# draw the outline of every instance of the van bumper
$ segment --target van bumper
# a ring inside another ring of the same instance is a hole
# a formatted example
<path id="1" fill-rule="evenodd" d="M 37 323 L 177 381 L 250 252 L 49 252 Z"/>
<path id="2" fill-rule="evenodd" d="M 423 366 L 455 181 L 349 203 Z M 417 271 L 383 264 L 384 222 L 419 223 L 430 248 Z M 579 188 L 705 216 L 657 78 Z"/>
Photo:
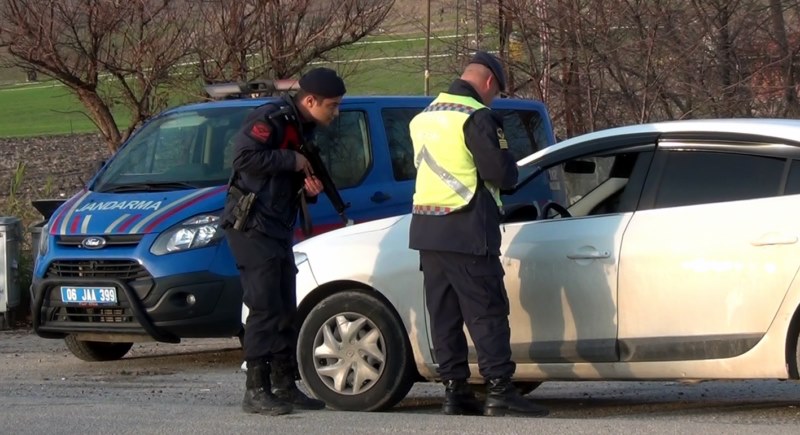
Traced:
<path id="1" fill-rule="evenodd" d="M 122 278 L 115 274 L 91 273 L 84 277 L 49 277 L 35 280 L 31 288 L 32 314 L 34 331 L 40 336 L 46 338 L 62 338 L 69 334 L 93 334 L 134 336 L 138 335 L 148 337 L 161 342 L 177 343 L 182 338 L 228 337 L 239 334 L 241 327 L 242 291 L 239 276 L 225 276 L 205 271 L 168 276 L 155 279 L 142 266 L 136 275 Z M 117 291 L 117 303 L 112 305 L 79 305 L 62 302 L 61 286 L 78 287 L 114 287 Z"/>

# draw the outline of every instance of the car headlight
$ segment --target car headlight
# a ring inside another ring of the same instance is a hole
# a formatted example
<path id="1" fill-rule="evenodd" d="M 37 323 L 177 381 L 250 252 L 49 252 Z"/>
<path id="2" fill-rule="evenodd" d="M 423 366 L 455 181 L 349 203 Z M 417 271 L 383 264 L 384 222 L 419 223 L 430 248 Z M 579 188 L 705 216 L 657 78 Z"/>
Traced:
<path id="1" fill-rule="evenodd" d="M 39 235 L 37 250 L 39 256 L 43 256 L 47 253 L 49 245 L 49 223 L 43 226 Z"/>
<path id="2" fill-rule="evenodd" d="M 152 246 L 150 252 L 156 255 L 161 255 L 191 249 L 205 247 L 219 242 L 223 238 L 223 233 L 219 225 L 220 216 L 212 214 L 206 214 L 193 217 L 182 222 L 163 232 L 156 240 Z"/>

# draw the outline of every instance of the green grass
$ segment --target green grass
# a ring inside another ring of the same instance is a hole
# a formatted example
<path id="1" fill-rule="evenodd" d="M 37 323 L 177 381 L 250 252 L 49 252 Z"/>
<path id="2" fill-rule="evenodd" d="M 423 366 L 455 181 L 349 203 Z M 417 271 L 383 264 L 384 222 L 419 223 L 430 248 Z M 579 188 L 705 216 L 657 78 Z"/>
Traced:
<path id="1" fill-rule="evenodd" d="M 84 107 L 73 94 L 61 85 L 51 81 L 22 87 L 0 88 L 0 136 L 6 137 L 38 135 L 63 134 L 95 131 L 94 125 L 84 114 Z M 120 122 L 125 122 L 124 115 L 120 113 Z"/>
<path id="2" fill-rule="evenodd" d="M 359 44 L 337 50 L 328 57 L 333 63 L 324 65 L 336 68 L 345 79 L 349 95 L 422 95 L 424 91 L 424 58 L 397 58 L 412 56 L 423 56 L 425 52 L 425 40 L 419 35 L 408 36 L 390 38 L 385 36 L 365 40 L 369 42 L 392 40 L 388 43 Z M 54 81 L 49 81 L 40 76 L 42 82 L 0 86 L 0 137 L 14 137 L 95 132 L 95 126 L 85 114 L 85 108 L 68 89 Z M 430 93 L 434 95 L 445 89 L 456 73 L 452 66 L 452 59 L 448 56 L 431 58 Z M 431 42 L 431 55 L 451 53 L 450 45 L 455 40 L 433 38 Z M 126 127 L 130 118 L 129 113 L 121 107 L 111 109 L 119 126 Z M 186 102 L 187 97 L 182 95 L 172 95 L 174 104 Z M 3 77 L 14 77 L 13 72 L 6 71 Z M 396 58 L 381 60 L 365 60 L 376 58 Z"/>

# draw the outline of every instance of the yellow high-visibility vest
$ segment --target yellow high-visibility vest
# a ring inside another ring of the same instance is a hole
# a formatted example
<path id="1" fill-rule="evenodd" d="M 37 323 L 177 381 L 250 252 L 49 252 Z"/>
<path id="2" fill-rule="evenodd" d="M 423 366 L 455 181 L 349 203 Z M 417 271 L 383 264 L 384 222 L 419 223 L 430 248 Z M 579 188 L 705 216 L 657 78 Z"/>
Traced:
<path id="1" fill-rule="evenodd" d="M 474 196 L 478 186 L 478 175 L 472 154 L 466 146 L 463 128 L 466 121 L 474 111 L 487 107 L 473 98 L 441 93 L 436 99 L 410 122 L 410 134 L 412 139 L 415 157 L 416 177 L 416 188 L 413 198 L 413 214 L 444 215 L 465 207 Z M 502 205 L 498 189 L 484 181 L 498 206 Z"/>

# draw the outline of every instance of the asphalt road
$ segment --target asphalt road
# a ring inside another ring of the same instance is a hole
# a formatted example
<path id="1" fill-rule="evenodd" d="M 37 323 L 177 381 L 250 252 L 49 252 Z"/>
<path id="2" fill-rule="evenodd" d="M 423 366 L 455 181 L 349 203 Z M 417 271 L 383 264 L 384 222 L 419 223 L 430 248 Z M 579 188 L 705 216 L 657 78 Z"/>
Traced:
<path id="1" fill-rule="evenodd" d="M 301 411 L 277 418 L 243 414 L 239 408 L 245 375 L 240 371 L 241 355 L 237 339 L 187 340 L 177 345 L 151 343 L 137 344 L 123 360 L 106 363 L 86 363 L 70 355 L 62 341 L 41 339 L 27 331 L 0 331 L 0 433 L 17 434 L 105 433 L 124 434 L 217 434 L 224 433 L 343 434 L 427 433 L 431 434 L 628 433 L 642 434 L 685 433 L 721 433 L 796 434 L 800 432 L 800 385 L 791 381 L 713 381 L 697 383 L 656 382 L 547 382 L 527 397 L 551 408 L 550 417 L 537 419 L 514 417 L 495 418 L 445 416 L 438 414 L 443 395 L 441 386 L 429 383 L 417 384 L 405 400 L 389 412 L 363 413 L 332 411 Z"/>

